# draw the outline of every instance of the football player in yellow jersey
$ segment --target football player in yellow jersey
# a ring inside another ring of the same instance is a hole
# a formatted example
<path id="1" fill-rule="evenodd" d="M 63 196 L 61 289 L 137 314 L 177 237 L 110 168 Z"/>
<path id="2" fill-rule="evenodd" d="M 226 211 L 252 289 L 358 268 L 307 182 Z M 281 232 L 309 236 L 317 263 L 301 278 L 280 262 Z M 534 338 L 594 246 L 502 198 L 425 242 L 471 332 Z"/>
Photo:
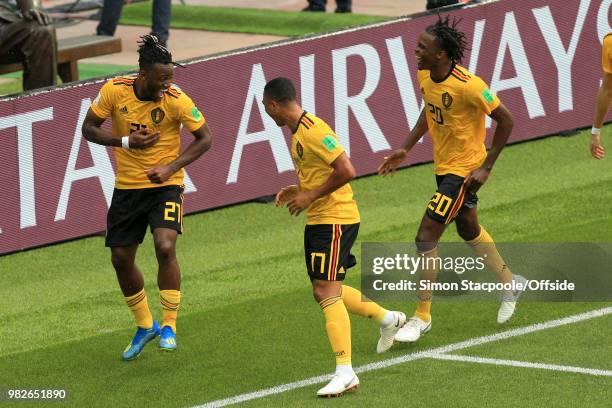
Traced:
<path id="1" fill-rule="evenodd" d="M 117 165 L 115 188 L 107 219 L 106 246 L 111 248 L 112 263 L 127 304 L 135 317 L 138 328 L 134 337 L 123 353 L 123 360 L 131 360 L 137 357 L 147 343 L 159 335 L 159 348 L 170 352 L 176 349 L 176 319 L 180 301 L 180 271 L 175 249 L 177 235 L 182 233 L 183 201 L 183 167 L 194 161 L 210 148 L 212 137 L 204 118 L 191 99 L 172 83 L 174 66 L 170 52 L 160 44 L 156 36 L 146 35 L 139 41 L 139 73 L 135 76 L 120 77 L 110 80 L 102 87 L 98 96 L 92 104 L 83 123 L 82 131 L 86 140 L 105 146 L 113 146 Z M 153 319 L 149 309 L 142 275 L 135 263 L 136 252 L 144 237 L 148 225 L 151 229 L 158 263 L 158 281 L 163 317 L 161 326 Z M 180 154 L 180 128 L 182 124 L 196 139 Z M 102 129 L 101 125 L 107 117 L 112 117 L 112 133 Z"/>
<path id="2" fill-rule="evenodd" d="M 295 87 L 289 79 L 280 77 L 267 82 L 264 90 L 263 103 L 268 114 L 280 126 L 286 126 L 292 133 L 291 152 L 300 184 L 283 188 L 276 196 L 276 206 L 288 205 L 289 213 L 296 216 L 307 209 L 307 222 L 304 234 L 305 258 L 306 268 L 312 284 L 313 294 L 325 314 L 327 335 L 336 358 L 336 371 L 330 382 L 316 393 L 322 397 L 339 396 L 358 387 L 359 381 L 353 370 L 351 362 L 351 333 L 348 312 L 375 319 L 380 324 L 380 338 L 377 345 L 377 353 L 385 352 L 392 346 L 395 334 L 405 322 L 405 313 L 386 310 L 374 302 L 367 300 L 363 301 L 361 292 L 342 283 L 347 270 L 357 263 L 350 251 L 356 239 L 360 223 L 359 213 L 349 182 L 355 175 L 355 170 L 334 132 L 324 121 L 304 111 L 297 102 Z"/>
<path id="3" fill-rule="evenodd" d="M 603 76 L 601 85 L 598 93 L 595 114 L 592 129 L 592 134 L 590 146 L 590 150 L 593 157 L 597 159 L 602 159 L 606 153 L 601 143 L 600 134 L 600 129 L 612 103 L 612 33 L 608 33 L 603 39 L 602 56 L 602 64 Z"/>
<path id="4" fill-rule="evenodd" d="M 435 172 L 438 189 L 427 206 L 415 239 L 419 254 L 426 258 L 438 258 L 437 244 L 448 224 L 454 221 L 459 235 L 473 248 L 477 255 L 484 257 L 487 269 L 495 272 L 503 283 L 519 282 L 524 285 L 525 278 L 512 274 L 498 252 L 492 239 L 478 221 L 477 212 L 477 191 L 487 180 L 497 158 L 505 145 L 514 125 L 511 114 L 482 80 L 459 65 L 466 47 L 465 35 L 456 29 L 456 21 L 450 22 L 447 17 L 430 26 L 420 36 L 415 52 L 418 64 L 418 78 L 425 105 L 415 127 L 411 130 L 403 147 L 384 159 L 378 170 L 381 175 L 386 175 L 395 170 L 427 130 L 433 139 Z M 431 328 L 431 291 L 419 291 L 416 313 L 396 335 L 396 341 L 414 342 Z M 504 291 L 497 319 L 499 323 L 506 322 L 513 314 L 520 291 Z M 485 146 L 485 115 L 489 115 L 497 124 L 491 150 L 487 153 Z M 434 281 L 437 275 L 436 262 L 426 262 L 427 267 L 419 271 L 419 279 Z"/>

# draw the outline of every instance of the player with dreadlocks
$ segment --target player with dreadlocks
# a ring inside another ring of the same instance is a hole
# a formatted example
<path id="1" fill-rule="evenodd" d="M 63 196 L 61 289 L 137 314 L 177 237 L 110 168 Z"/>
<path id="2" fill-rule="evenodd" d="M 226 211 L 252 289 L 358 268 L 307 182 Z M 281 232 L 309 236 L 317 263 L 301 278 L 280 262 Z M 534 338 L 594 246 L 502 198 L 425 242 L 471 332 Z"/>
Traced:
<path id="1" fill-rule="evenodd" d="M 159 348 L 170 352 L 176 349 L 176 319 L 181 297 L 180 289 L 181 277 L 175 249 L 178 234 L 182 233 L 184 167 L 198 158 L 210 148 L 212 137 L 204 117 L 188 96 L 172 83 L 175 63 L 170 52 L 152 35 L 145 35 L 139 43 L 139 70 L 137 75 L 114 78 L 104 84 L 89 110 L 83 124 L 82 133 L 87 140 L 101 145 L 114 147 L 116 162 L 116 174 L 115 187 L 107 218 L 106 246 L 111 248 L 111 259 L 124 297 L 135 318 L 138 327 L 135 335 L 123 353 L 123 360 L 131 360 L 137 357 L 148 342 L 160 335 Z M 145 294 L 143 277 L 135 263 L 136 252 L 145 235 L 147 226 L 151 228 L 158 265 L 158 281 L 163 317 L 161 326 L 152 317 Z M 181 154 L 180 125 L 196 138 Z M 112 117 L 112 131 L 102 130 L 101 126 L 107 117 Z"/>
<path id="2" fill-rule="evenodd" d="M 437 22 L 420 34 L 415 52 L 419 71 L 417 77 L 425 104 L 416 125 L 410 132 L 403 146 L 384 159 L 377 172 L 384 176 L 393 172 L 420 138 L 428 131 L 433 141 L 435 171 L 437 190 L 428 204 L 415 239 L 422 266 L 418 272 L 419 284 L 436 281 L 439 263 L 437 244 L 448 224 L 454 221 L 459 236 L 471 246 L 478 257 L 483 257 L 486 268 L 496 273 L 502 283 L 521 282 L 513 286 L 518 287 L 525 283 L 525 278 L 512 274 L 499 254 L 491 237 L 478 221 L 477 212 L 477 191 L 487 180 L 495 162 L 511 134 L 513 123 L 512 115 L 482 80 L 459 65 L 466 49 L 466 36 L 457 29 L 458 20 L 439 17 Z M 432 321 L 430 312 L 432 291 L 419 289 L 416 313 L 395 336 L 397 341 L 412 342 L 431 329 Z M 505 323 L 514 312 L 520 291 L 509 291 L 502 292 L 502 301 L 497 318 L 499 323 Z M 485 143 L 485 115 L 489 115 L 497 124 L 491 148 L 487 154 Z"/>

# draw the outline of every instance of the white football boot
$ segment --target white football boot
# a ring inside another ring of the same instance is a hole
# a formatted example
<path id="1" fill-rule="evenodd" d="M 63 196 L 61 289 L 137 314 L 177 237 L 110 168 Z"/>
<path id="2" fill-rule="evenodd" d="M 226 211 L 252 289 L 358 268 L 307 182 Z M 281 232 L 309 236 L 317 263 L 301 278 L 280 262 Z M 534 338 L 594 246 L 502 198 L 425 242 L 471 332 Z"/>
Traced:
<path id="1" fill-rule="evenodd" d="M 399 342 L 414 342 L 418 340 L 422 334 L 426 334 L 431 330 L 432 322 L 432 317 L 427 323 L 416 316 L 413 316 L 399 329 L 395 335 L 395 340 Z"/>
<path id="2" fill-rule="evenodd" d="M 334 397 L 338 397 L 342 396 L 346 392 L 350 392 L 356 390 L 359 386 L 359 380 L 356 374 L 346 375 L 337 373 L 333 375 L 333 376 L 330 382 L 326 386 L 322 388 L 317 391 L 317 397 L 325 397 L 329 398 Z"/>
<path id="3" fill-rule="evenodd" d="M 502 292 L 502 299 L 500 307 L 498 311 L 497 322 L 500 324 L 507 322 L 513 315 L 515 311 L 517 301 L 520 296 L 525 289 L 527 284 L 527 279 L 520 275 L 513 275 L 513 282 L 518 283 L 522 285 L 522 290 L 506 291 Z"/>
<path id="4" fill-rule="evenodd" d="M 406 322 L 406 317 L 404 313 L 397 311 L 393 311 L 394 317 L 394 321 L 388 325 L 380 328 L 380 337 L 377 346 L 377 353 L 383 353 L 389 350 L 392 346 L 394 342 L 395 335 Z"/>

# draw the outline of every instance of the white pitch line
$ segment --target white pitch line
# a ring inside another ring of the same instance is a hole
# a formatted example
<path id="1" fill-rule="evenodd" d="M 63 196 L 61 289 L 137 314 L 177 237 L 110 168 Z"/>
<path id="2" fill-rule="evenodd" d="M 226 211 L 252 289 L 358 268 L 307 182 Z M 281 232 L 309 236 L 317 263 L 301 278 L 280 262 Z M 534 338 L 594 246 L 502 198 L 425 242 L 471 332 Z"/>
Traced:
<path id="1" fill-rule="evenodd" d="M 600 317 L 606 315 L 612 314 L 612 307 L 599 309 L 549 321 L 535 324 L 486 336 L 479 337 L 456 343 L 423 351 L 410 353 L 399 357 L 380 361 L 355 368 L 355 373 L 369 372 L 419 359 L 427 358 L 433 356 L 496 341 L 502 340 L 535 332 Z M 191 408 L 217 408 L 281 393 L 324 382 L 329 379 L 331 375 L 322 375 L 295 382 L 280 385 L 223 399 L 213 401 Z"/>
<path id="2" fill-rule="evenodd" d="M 552 364 L 538 363 L 512 360 L 508 360 L 460 355 L 438 354 L 432 354 L 427 357 L 434 359 L 474 363 L 519 367 L 542 369 L 557 371 L 587 374 L 597 376 L 603 376 L 612 377 L 612 371 L 607 370 L 587 368 Z"/>

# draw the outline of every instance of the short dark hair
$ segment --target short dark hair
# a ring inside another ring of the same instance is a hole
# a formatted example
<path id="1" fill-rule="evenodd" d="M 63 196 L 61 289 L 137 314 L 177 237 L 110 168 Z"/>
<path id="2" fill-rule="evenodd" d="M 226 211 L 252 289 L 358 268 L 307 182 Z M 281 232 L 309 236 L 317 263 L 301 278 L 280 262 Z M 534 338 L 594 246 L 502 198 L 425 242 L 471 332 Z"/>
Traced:
<path id="1" fill-rule="evenodd" d="M 459 62 L 463 59 L 465 50 L 470 50 L 467 47 L 467 43 L 465 34 L 456 29 L 460 21 L 454 18 L 451 22 L 448 15 L 444 18 L 438 15 L 438 21 L 434 24 L 427 27 L 426 32 L 434 36 L 437 40 L 439 45 L 453 62 Z"/>
<path id="2" fill-rule="evenodd" d="M 160 43 L 158 38 L 153 35 L 144 35 L 146 36 L 141 36 L 138 42 L 139 64 L 140 70 L 156 63 L 165 64 L 174 64 L 170 51 Z"/>
<path id="3" fill-rule="evenodd" d="M 264 88 L 264 95 L 268 96 L 271 100 L 282 103 L 296 100 L 296 92 L 295 87 L 293 83 L 290 79 L 283 77 L 278 77 L 273 79 L 266 84 Z"/>

